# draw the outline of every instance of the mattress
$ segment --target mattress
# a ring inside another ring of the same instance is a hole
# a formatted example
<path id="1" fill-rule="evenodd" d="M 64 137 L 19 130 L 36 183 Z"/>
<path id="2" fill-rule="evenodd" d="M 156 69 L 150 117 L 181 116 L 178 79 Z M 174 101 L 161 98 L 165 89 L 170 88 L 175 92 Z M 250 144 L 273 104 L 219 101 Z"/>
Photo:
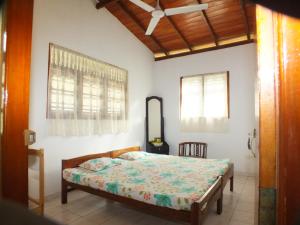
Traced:
<path id="1" fill-rule="evenodd" d="M 224 174 L 229 167 L 230 161 L 227 159 L 203 159 L 187 157 L 170 156 L 149 154 L 148 157 L 131 161 L 125 160 L 119 165 L 96 172 L 84 169 L 79 167 L 67 169 L 63 170 L 63 178 L 70 182 L 109 192 L 113 194 L 135 199 L 140 201 L 159 206 L 167 207 L 178 210 L 190 210 L 193 203 L 199 200 L 214 183 L 219 176 Z"/>

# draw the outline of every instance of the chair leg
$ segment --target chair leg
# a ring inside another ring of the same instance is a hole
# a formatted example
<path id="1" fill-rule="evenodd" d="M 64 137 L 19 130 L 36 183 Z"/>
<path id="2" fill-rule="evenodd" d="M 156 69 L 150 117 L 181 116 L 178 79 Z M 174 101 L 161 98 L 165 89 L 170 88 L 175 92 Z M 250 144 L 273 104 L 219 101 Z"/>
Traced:
<path id="1" fill-rule="evenodd" d="M 230 191 L 233 192 L 234 190 L 234 179 L 233 175 L 230 179 Z"/>

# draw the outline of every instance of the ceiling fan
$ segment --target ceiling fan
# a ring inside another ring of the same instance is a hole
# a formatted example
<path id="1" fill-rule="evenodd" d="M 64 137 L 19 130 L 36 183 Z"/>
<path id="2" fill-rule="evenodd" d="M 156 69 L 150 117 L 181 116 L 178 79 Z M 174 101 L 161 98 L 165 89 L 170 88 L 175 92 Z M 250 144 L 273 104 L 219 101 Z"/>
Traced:
<path id="1" fill-rule="evenodd" d="M 146 34 L 147 35 L 151 35 L 155 28 L 158 24 L 160 20 L 161 19 L 165 16 L 169 16 L 186 13 L 194 12 L 204 10 L 208 8 L 208 4 L 196 4 L 179 7 L 162 10 L 159 3 L 159 0 L 157 0 L 157 4 L 155 8 L 146 3 L 141 0 L 128 0 L 131 2 L 148 12 L 151 12 L 152 16 L 152 18 L 147 29 Z"/>

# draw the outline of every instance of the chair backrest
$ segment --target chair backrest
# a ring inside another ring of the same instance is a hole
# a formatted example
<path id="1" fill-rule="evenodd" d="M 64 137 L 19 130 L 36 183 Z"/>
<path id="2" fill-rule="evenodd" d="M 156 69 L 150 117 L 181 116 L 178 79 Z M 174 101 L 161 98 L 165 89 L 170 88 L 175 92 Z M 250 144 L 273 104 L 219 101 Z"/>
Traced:
<path id="1" fill-rule="evenodd" d="M 203 158 L 207 158 L 207 143 L 199 142 L 184 142 L 179 144 L 179 156 L 189 156 Z"/>

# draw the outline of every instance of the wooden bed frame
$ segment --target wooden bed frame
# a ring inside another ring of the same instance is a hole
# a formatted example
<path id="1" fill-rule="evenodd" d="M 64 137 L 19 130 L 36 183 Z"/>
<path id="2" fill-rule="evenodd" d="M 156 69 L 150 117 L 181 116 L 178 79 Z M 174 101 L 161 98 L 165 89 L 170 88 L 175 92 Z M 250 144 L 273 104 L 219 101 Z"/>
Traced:
<path id="1" fill-rule="evenodd" d="M 143 202 L 129 198 L 113 194 L 105 191 L 94 189 L 93 188 L 69 182 L 63 179 L 63 170 L 69 168 L 73 168 L 77 167 L 82 163 L 88 160 L 96 158 L 107 157 L 115 158 L 119 156 L 124 153 L 134 151 L 140 151 L 140 147 L 132 147 L 123 149 L 103 153 L 84 156 L 67 160 L 62 160 L 62 167 L 61 200 L 62 204 L 67 204 L 67 193 L 72 190 L 77 189 L 102 197 L 115 201 L 126 204 L 138 210 L 142 211 L 146 213 L 165 218 L 173 220 L 178 220 L 188 222 L 192 225 L 200 225 L 203 221 L 207 214 L 208 208 L 217 200 L 217 213 L 220 214 L 222 213 L 223 198 L 223 190 L 229 180 L 230 180 L 230 190 L 233 191 L 233 163 L 224 175 L 219 177 L 216 181 L 202 197 L 199 201 L 193 203 L 191 207 L 191 211 L 179 210 L 154 205 Z"/>

